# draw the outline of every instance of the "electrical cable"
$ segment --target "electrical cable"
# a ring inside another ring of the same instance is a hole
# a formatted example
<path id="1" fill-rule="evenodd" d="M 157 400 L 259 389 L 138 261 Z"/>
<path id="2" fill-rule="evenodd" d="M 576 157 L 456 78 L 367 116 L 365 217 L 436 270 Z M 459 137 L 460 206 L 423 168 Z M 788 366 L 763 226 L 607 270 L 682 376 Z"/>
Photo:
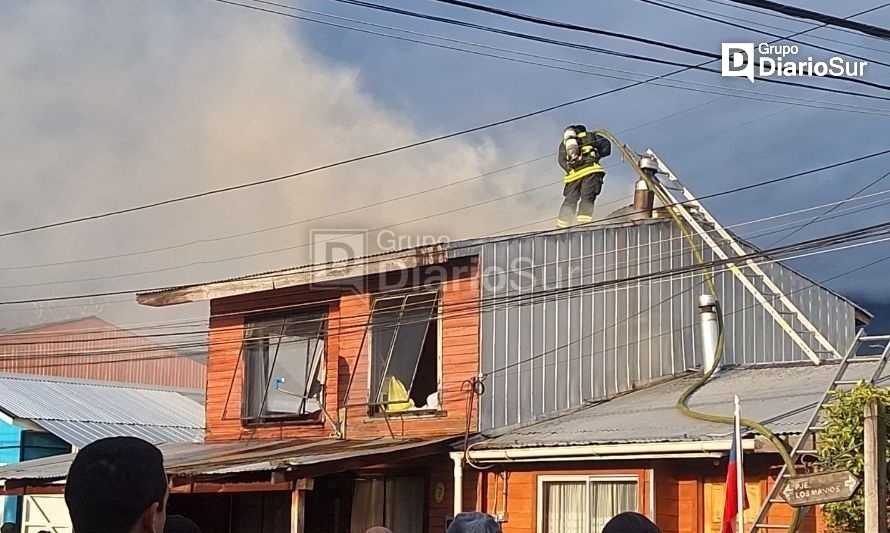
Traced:
<path id="1" fill-rule="evenodd" d="M 746 5 L 766 10 L 778 12 L 798 18 L 818 21 L 826 25 L 835 26 L 849 29 L 886 40 L 890 37 L 890 30 L 880 27 L 833 16 L 768 0 L 727 0 L 734 3 Z M 886 3 L 850 16 L 857 16 L 887 7 L 890 3 Z"/>
<path id="2" fill-rule="evenodd" d="M 798 245 L 789 245 L 780 249 L 763 251 L 725 260 L 713 261 L 703 264 L 676 268 L 635 276 L 614 279 L 582 285 L 541 290 L 533 290 L 529 293 L 509 295 L 502 297 L 481 298 L 458 306 L 453 305 L 443 309 L 436 315 L 437 319 L 470 316 L 481 312 L 526 305 L 543 301 L 554 301 L 558 298 L 572 298 L 576 293 L 603 288 L 619 287 L 627 282 L 657 280 L 674 277 L 679 273 L 686 273 L 696 276 L 698 271 L 710 269 L 717 266 L 730 265 L 733 259 L 740 262 L 749 259 L 765 259 L 759 263 L 764 264 L 824 253 L 831 253 L 857 246 L 871 245 L 890 240 L 886 238 L 855 244 L 848 244 L 842 247 L 822 249 L 827 246 L 836 245 L 876 235 L 890 234 L 890 222 L 872 227 L 817 239 Z M 367 325 L 367 321 L 357 321 L 354 325 L 327 329 L 341 333 L 353 330 L 363 330 Z M 82 354 L 87 355 L 101 353 L 126 353 L 145 350 L 138 347 L 127 349 L 95 350 Z M 817 250 L 779 259 L 771 259 L 766 255 L 813 249 Z M 226 341 L 222 344 L 237 344 L 242 341 L 240 337 Z M 171 348 L 170 343 L 156 347 L 161 350 Z M 319 320 L 302 320 L 293 322 L 303 324 Z M 317 302 L 309 302 L 305 307 L 317 307 Z M 370 314 L 351 316 L 349 318 L 366 317 L 370 318 Z M 24 345 L 31 343 L 8 343 L 7 346 Z M 589 273 L 582 272 L 577 278 L 583 279 Z M 223 328 L 214 328 L 214 332 L 221 333 Z M 426 317 L 416 323 L 429 321 Z M 622 270 L 618 266 L 609 271 Z M 727 270 L 727 269 L 711 271 L 715 273 Z M 242 327 L 231 329 L 241 331 Z M 35 356 L 45 357 L 46 353 Z M 69 354 L 70 350 L 63 352 Z"/>
<path id="3" fill-rule="evenodd" d="M 650 81 L 649 84 L 681 90 L 741 98 L 750 100 L 775 102 L 778 98 L 799 100 L 786 103 L 793 105 L 848 112 L 886 116 L 883 110 L 875 108 L 864 108 L 847 104 L 829 104 L 833 107 L 825 107 L 806 102 L 828 103 L 809 99 L 802 100 L 794 97 L 741 89 L 730 91 L 718 85 L 682 80 Z M 386 29 L 471 46 L 539 59 L 580 66 L 608 72 L 614 72 L 643 77 L 648 76 L 642 73 L 557 58 L 439 36 L 325 13 L 265 0 L 250 0 L 256 3 L 273 6 L 303 13 L 308 13 L 367 26 Z M 559 66 L 535 61 L 521 59 L 439 44 L 341 25 L 306 17 L 295 16 L 275 10 L 259 8 L 234 1 L 226 1 L 231 5 L 339 28 L 384 37 L 492 58 L 564 71 L 627 81 L 639 81 L 634 78 Z M 711 88 L 711 90 L 676 85 L 683 84 Z M 760 94 L 770 98 L 759 98 L 748 94 Z"/>
<path id="4" fill-rule="evenodd" d="M 700 12 L 731 20 L 742 22 L 746 24 L 763 27 L 784 32 L 793 31 L 789 28 L 771 25 L 760 22 L 756 22 L 750 19 L 735 17 L 720 12 L 707 10 L 697 6 L 694 7 L 689 5 L 667 0 L 662 0 L 663 3 L 689 9 L 693 9 Z M 859 48 L 885 54 L 890 54 L 890 50 L 882 49 L 830 38 L 828 37 L 813 35 L 809 35 L 809 37 L 816 40 L 834 43 L 855 48 Z M 717 4 L 735 8 L 739 8 L 739 6 L 718 2 L 714 0 L 705 0 Z M 802 22 L 798 19 L 788 17 L 773 15 L 784 20 L 790 20 L 796 22 Z M 826 27 L 823 25 L 814 25 L 809 31 Z M 749 10 L 756 13 L 765 14 L 755 10 Z M 808 45 L 811 43 L 802 43 Z"/>
<path id="5" fill-rule="evenodd" d="M 284 175 L 200 192 L 92 215 L 8 231 L 0 233 L 0 238 L 27 233 L 149 209 L 196 199 L 286 180 L 362 161 L 395 153 L 456 137 L 485 130 L 547 113 L 634 87 L 700 66 L 679 64 L 683 69 L 620 87 L 604 91 L 492 122 L 386 149 L 332 162 Z M 775 80 L 767 78 L 766 81 L 842 94 L 889 100 L 890 98 L 812 86 L 781 80 Z M 233 3 L 226 0 L 213 0 L 224 3 Z M 644 58 L 640 60 L 655 61 L 651 58 Z M 252 6 L 241 5 L 255 9 L 263 9 Z"/>
<path id="6" fill-rule="evenodd" d="M 842 54 L 846 56 L 886 67 L 890 67 L 890 63 L 880 61 L 865 57 L 810 43 L 803 42 L 792 37 L 787 37 L 763 30 L 759 30 L 751 27 L 708 15 L 696 10 L 688 9 L 656 0 L 638 0 L 640 2 L 703 19 L 733 27 L 756 32 L 783 40 L 808 46 L 812 48 L 837 54 Z M 832 78 L 838 77 L 828 76 Z"/>
<path id="7" fill-rule="evenodd" d="M 769 247 L 777 245 L 803 230 L 811 224 L 816 222 L 824 216 L 829 214 L 838 208 L 840 204 L 833 206 L 817 217 L 814 217 L 811 222 L 795 229 L 791 232 L 774 241 Z M 855 196 L 863 192 L 882 181 L 890 175 L 890 171 L 889 171 L 852 194 L 851 196 Z"/>
<path id="8" fill-rule="evenodd" d="M 179 357 L 184 357 L 181 355 L 176 355 L 174 356 L 162 356 L 145 358 L 125 359 L 80 363 L 76 364 L 104 364 L 120 362 L 124 362 L 132 360 L 140 361 L 143 360 L 150 360 L 167 359 Z M 240 345 L 243 339 L 239 338 L 231 340 L 217 343 L 216 346 L 227 345 Z M 126 353 L 133 353 L 128 351 L 118 350 L 114 351 L 104 352 L 100 355 L 114 355 Z M 93 352 L 87 352 L 87 353 L 58 357 L 63 359 L 67 357 L 90 356 L 98 355 Z M 49 367 L 68 366 L 68 364 L 56 364 L 36 366 L 32 366 L 27 368 L 42 368 Z M 857 271 L 890 258 L 890 257 L 886 257 L 854 270 Z M 509 365 L 500 369 L 495 369 L 488 374 L 508 369 L 517 364 L 513 364 L 512 366 Z M 831 249 L 829 250 L 825 250 L 821 253 L 830 253 L 838 250 Z M 525 364 L 531 360 L 526 360 L 518 363 L 519 364 Z M 879 242 L 885 242 L 890 241 L 890 238 L 886 239 L 883 239 Z M 839 275 L 829 279 L 834 279 L 841 276 Z M 479 313 L 481 311 L 476 310 L 475 313 Z M 38 358 L 46 358 L 44 357 L 35 357 Z M 539 354 L 542 356 L 546 354 Z"/>
<path id="9" fill-rule="evenodd" d="M 330 0 L 335 2 L 353 5 L 386 12 L 448 24 L 509 36 L 520 39 L 593 52 L 646 62 L 679 67 L 683 67 L 683 70 L 666 74 L 660 77 L 666 77 L 681 72 L 692 69 L 721 74 L 721 70 L 704 66 L 722 58 L 717 54 L 701 51 L 701 55 L 712 58 L 702 63 L 691 64 L 618 51 L 555 39 L 478 24 L 456 19 L 425 14 L 360 0 Z M 792 86 L 882 100 L 889 98 L 866 93 L 859 93 L 794 82 L 769 77 L 757 78 L 768 83 Z M 834 79 L 890 90 L 890 87 L 856 78 L 825 76 Z M 261 11 L 269 11 L 262 8 L 237 3 L 230 0 L 213 0 L 222 3 L 235 4 Z"/>
<path id="10" fill-rule="evenodd" d="M 786 181 L 802 176 L 835 168 L 880 156 L 890 153 L 890 149 L 887 149 L 840 162 L 777 178 L 705 195 L 698 198 L 700 200 L 709 199 Z M 135 289 L 99 292 L 86 294 L 47 297 L 41 298 L 0 301 L 0 306 L 28 303 L 37 303 L 51 301 L 59 301 L 94 297 L 173 290 L 180 287 L 164 287 L 152 289 Z M 529 233 L 540 235 L 563 231 L 557 228 L 549 230 L 545 230 Z M 269 277 L 269 273 L 241 278 L 255 280 Z M 605 220 L 623 218 L 623 214 L 594 221 L 597 225 Z M 374 261 L 368 260 L 368 265 L 385 259 L 378 259 Z M 592 222 L 576 226 L 586 226 L 595 224 Z M 514 237 L 501 238 L 501 241 Z M 497 239 L 490 242 L 501 242 Z"/>

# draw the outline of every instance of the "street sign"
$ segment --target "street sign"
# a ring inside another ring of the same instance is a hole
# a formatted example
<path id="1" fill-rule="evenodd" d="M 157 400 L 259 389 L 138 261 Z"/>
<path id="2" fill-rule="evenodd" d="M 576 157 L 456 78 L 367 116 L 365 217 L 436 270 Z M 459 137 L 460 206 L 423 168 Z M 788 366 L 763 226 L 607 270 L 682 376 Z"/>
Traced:
<path id="1" fill-rule="evenodd" d="M 793 507 L 803 507 L 827 503 L 843 501 L 850 499 L 860 485 L 860 480 L 850 472 L 846 470 L 797 476 L 787 479 L 781 493 L 784 500 Z"/>

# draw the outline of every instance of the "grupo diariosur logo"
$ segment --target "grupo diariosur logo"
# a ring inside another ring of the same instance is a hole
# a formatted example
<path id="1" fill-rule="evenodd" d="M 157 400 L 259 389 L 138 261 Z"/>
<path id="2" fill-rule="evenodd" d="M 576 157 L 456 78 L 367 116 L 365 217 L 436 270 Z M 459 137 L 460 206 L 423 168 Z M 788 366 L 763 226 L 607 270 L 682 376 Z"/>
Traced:
<path id="1" fill-rule="evenodd" d="M 817 60 L 810 56 L 800 58 L 800 48 L 796 45 L 781 45 L 766 43 L 722 43 L 722 77 L 745 77 L 753 83 L 755 79 L 755 71 L 757 77 L 804 77 L 809 76 L 822 77 L 826 76 L 837 77 L 862 77 L 868 61 L 851 61 L 841 56 L 834 56 L 827 59 Z"/>

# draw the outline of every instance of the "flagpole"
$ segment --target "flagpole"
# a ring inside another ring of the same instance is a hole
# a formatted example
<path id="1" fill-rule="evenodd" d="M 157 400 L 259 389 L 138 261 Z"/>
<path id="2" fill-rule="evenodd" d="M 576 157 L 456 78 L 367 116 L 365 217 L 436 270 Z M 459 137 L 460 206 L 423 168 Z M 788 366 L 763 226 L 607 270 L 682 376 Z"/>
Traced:
<path id="1" fill-rule="evenodd" d="M 744 503 L 745 485 L 743 465 L 743 452 L 741 440 L 740 415 L 740 404 L 738 396 L 734 394 L 734 437 L 737 454 L 736 459 L 736 478 L 737 488 L 736 492 L 737 500 L 737 533 L 744 533 Z"/>

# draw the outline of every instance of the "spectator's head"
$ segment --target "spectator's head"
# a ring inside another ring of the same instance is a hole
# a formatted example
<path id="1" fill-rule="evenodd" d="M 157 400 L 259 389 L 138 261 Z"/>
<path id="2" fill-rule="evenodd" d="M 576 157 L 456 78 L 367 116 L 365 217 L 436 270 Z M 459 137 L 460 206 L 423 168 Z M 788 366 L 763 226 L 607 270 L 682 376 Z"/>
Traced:
<path id="1" fill-rule="evenodd" d="M 379 527 L 374 527 L 367 529 L 365 533 L 393 533 L 391 530 L 385 527 L 381 527 L 377 526 Z"/>
<path id="2" fill-rule="evenodd" d="M 168 491 L 168 482 L 164 469 L 162 453 L 155 446 L 137 438 L 127 437 L 115 437 L 100 440 L 86 446 L 77 453 L 68 473 L 65 492 L 65 499 L 75 531 L 79 533 L 162 533 L 164 529 Z"/>
<path id="3" fill-rule="evenodd" d="M 613 517 L 603 528 L 602 533 L 662 533 L 657 525 L 641 514 L 633 512 L 624 512 Z"/>
<path id="4" fill-rule="evenodd" d="M 201 531 L 197 524 L 191 520 L 181 515 L 171 515 L 173 516 L 168 516 L 165 524 L 164 533 L 201 533 Z"/>
<path id="5" fill-rule="evenodd" d="M 15 523 L 8 522 L 0 526 L 0 533 L 18 533 L 18 527 Z"/>
<path id="6" fill-rule="evenodd" d="M 501 529 L 496 520 L 491 516 L 487 514 L 479 512 L 467 512 L 458 514 L 448 529 L 446 533 L 500 533 Z"/>

